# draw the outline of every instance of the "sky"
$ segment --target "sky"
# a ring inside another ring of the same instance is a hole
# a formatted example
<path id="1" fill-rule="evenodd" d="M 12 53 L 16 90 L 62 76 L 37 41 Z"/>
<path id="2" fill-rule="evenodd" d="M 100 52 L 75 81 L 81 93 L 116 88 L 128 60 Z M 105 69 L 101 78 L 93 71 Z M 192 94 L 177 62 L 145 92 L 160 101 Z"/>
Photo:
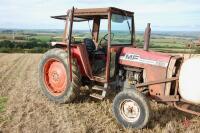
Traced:
<path id="1" fill-rule="evenodd" d="M 0 28 L 29 29 L 64 29 L 64 22 L 59 20 L 52 19 L 50 16 L 58 15 L 62 15 L 66 13 L 67 9 L 69 9 L 73 6 L 76 8 L 87 8 L 106 7 L 110 7 L 110 6 L 132 11 L 135 13 L 135 22 L 136 30 L 141 30 L 142 32 L 145 28 L 147 23 L 151 23 L 152 30 L 157 31 L 200 31 L 200 0 L 0 0 Z"/>

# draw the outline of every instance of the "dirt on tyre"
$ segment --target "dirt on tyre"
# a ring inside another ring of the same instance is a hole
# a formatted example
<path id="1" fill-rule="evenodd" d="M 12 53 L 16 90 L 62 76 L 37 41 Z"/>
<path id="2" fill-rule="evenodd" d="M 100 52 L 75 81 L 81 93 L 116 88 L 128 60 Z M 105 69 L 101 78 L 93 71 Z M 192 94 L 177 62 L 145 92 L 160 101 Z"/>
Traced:
<path id="1" fill-rule="evenodd" d="M 68 61 L 68 54 L 63 49 L 55 48 L 46 52 L 41 59 L 39 65 L 38 69 L 39 71 L 39 82 L 40 88 L 45 96 L 49 99 L 56 102 L 61 103 L 67 103 L 71 102 L 79 95 L 81 83 L 81 79 L 76 59 L 72 59 L 72 83 L 70 80 L 70 69 Z"/>
<path id="2" fill-rule="evenodd" d="M 149 103 L 145 96 L 141 93 L 136 90 L 132 89 L 128 89 L 123 91 L 122 91 L 119 93 L 117 95 L 114 99 L 113 106 L 113 113 L 115 117 L 119 124 L 126 128 L 135 128 L 140 129 L 146 126 L 150 118 L 150 113 L 151 111 Z"/>

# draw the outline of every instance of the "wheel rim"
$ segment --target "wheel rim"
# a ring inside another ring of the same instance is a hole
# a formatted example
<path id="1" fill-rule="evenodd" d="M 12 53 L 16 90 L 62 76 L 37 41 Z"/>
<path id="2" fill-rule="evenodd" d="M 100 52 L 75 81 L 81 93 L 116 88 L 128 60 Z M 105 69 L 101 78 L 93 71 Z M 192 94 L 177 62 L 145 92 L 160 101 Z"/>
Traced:
<path id="1" fill-rule="evenodd" d="M 124 119 L 129 122 L 134 122 L 138 120 L 140 115 L 140 110 L 139 106 L 136 102 L 131 99 L 127 99 L 123 100 L 120 104 L 120 113 L 123 118 Z"/>
<path id="2" fill-rule="evenodd" d="M 67 80 L 68 82 L 67 77 L 66 70 L 63 64 L 63 63 L 56 59 L 52 58 L 48 60 L 47 60 L 45 64 L 44 65 L 44 79 L 47 90 L 53 95 L 57 96 L 62 94 L 65 90 L 67 85 Z"/>

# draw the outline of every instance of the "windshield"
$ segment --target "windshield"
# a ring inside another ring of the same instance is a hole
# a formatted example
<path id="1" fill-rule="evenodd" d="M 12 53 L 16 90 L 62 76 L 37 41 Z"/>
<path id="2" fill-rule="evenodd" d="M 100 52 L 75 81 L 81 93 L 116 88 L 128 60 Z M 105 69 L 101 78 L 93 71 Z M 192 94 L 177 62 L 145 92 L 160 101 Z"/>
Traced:
<path id="1" fill-rule="evenodd" d="M 111 45 L 131 44 L 131 38 L 132 26 L 131 28 L 132 23 L 131 22 L 132 18 L 128 16 L 125 16 L 116 14 L 112 14 L 111 21 L 111 33 L 113 36 L 111 39 Z"/>

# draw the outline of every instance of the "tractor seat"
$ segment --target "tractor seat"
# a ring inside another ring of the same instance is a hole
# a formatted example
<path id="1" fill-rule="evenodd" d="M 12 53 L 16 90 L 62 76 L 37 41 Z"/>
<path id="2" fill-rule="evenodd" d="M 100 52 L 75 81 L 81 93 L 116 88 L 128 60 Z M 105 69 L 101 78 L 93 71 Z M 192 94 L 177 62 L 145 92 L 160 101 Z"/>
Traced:
<path id="1" fill-rule="evenodd" d="M 83 41 L 86 46 L 86 47 L 88 54 L 90 57 L 93 56 L 98 55 L 96 56 L 101 55 L 105 55 L 106 52 L 102 49 L 100 49 L 96 50 L 96 47 L 92 39 L 88 38 L 85 38 Z"/>
<path id="2" fill-rule="evenodd" d="M 87 51 L 89 55 L 93 53 L 96 49 L 96 47 L 92 39 L 88 38 L 85 38 L 83 41 L 86 46 Z"/>
<path id="3" fill-rule="evenodd" d="M 93 74 L 97 75 L 103 73 L 105 70 L 105 55 L 106 55 L 103 49 L 100 49 L 96 50 L 96 47 L 92 39 L 86 38 L 83 40 L 86 47 L 87 52 L 90 59 L 93 65 L 92 66 L 92 70 Z"/>

